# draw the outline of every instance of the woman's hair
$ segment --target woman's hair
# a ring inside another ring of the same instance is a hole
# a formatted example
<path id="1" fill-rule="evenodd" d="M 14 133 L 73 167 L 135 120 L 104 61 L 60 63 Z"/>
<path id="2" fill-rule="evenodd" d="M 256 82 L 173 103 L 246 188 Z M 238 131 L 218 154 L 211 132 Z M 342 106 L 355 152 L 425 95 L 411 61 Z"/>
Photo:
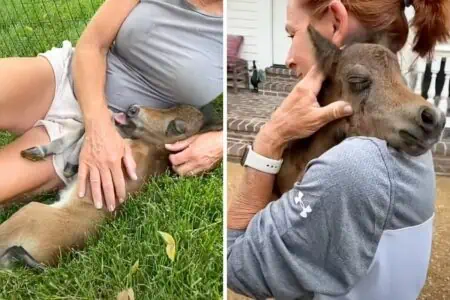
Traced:
<path id="1" fill-rule="evenodd" d="M 405 0 L 341 0 L 343 4 L 349 12 L 357 18 L 365 28 L 370 28 L 375 35 L 383 35 L 383 37 L 388 39 L 389 46 L 393 52 L 397 52 L 404 46 L 407 40 L 409 28 L 405 14 Z M 411 23 L 416 33 L 414 40 L 413 51 L 422 56 L 431 55 L 437 42 L 445 42 L 450 36 L 450 0 L 406 0 L 415 8 L 415 15 Z M 318 15 L 325 12 L 331 0 L 308 0 L 307 6 L 313 10 L 314 15 Z"/>

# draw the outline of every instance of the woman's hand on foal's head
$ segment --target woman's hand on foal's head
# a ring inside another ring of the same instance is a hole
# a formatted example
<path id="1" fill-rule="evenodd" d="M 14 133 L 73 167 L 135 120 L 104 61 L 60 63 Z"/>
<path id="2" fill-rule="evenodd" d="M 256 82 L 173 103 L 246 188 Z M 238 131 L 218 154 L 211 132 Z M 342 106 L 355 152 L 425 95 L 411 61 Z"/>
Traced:
<path id="1" fill-rule="evenodd" d="M 324 76 L 317 66 L 313 66 L 303 79 L 298 83 L 287 97 L 275 111 L 272 115 L 270 120 L 261 130 L 255 140 L 255 144 L 264 145 L 265 148 L 270 147 L 275 156 L 281 156 L 282 153 L 288 142 L 308 137 L 312 135 L 325 125 L 334 120 L 348 116 L 352 114 L 352 108 L 346 101 L 339 101 L 332 103 L 325 107 L 321 107 L 316 99 L 324 80 Z"/>
<path id="2" fill-rule="evenodd" d="M 125 180 L 122 167 L 122 161 L 130 178 L 137 180 L 136 169 L 136 164 L 133 158 L 131 150 L 129 146 L 120 135 L 117 131 L 109 116 L 98 119 L 90 124 L 86 124 L 86 134 L 84 144 L 80 154 L 79 169 L 78 175 L 79 183 L 79 197 L 85 196 L 88 180 L 95 207 L 101 209 L 104 203 L 109 211 L 113 211 L 116 206 L 116 199 L 122 204 L 126 197 Z"/>

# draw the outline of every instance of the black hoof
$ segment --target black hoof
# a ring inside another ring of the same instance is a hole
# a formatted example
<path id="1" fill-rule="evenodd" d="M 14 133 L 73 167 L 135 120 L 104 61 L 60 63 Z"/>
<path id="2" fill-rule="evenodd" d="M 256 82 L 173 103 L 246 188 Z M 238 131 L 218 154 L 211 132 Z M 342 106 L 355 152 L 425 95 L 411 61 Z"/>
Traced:
<path id="1" fill-rule="evenodd" d="M 22 157 L 31 161 L 40 161 L 44 159 L 45 158 L 45 154 L 40 147 L 34 147 L 24 150 L 21 151 L 21 155 Z"/>
<path id="2" fill-rule="evenodd" d="M 40 271 L 44 271 L 45 267 L 37 261 L 21 246 L 12 246 L 5 251 L 0 257 L 0 268 L 10 269 L 18 265 L 21 266 L 28 267 L 34 270 Z"/>
<path id="3" fill-rule="evenodd" d="M 70 178 L 77 174 L 78 170 L 78 165 L 74 165 L 70 163 L 67 163 L 64 169 L 64 175 L 66 178 Z"/>

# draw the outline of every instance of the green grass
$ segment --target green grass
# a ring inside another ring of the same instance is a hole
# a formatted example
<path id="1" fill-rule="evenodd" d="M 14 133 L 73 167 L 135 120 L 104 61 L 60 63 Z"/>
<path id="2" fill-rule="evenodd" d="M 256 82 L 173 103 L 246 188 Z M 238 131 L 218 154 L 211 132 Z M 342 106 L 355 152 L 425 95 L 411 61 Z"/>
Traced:
<path id="1" fill-rule="evenodd" d="M 101 237 L 97 240 L 90 240 L 85 250 L 71 253 L 63 257 L 59 266 L 38 274 L 28 270 L 0 271 L 0 299 L 115 299 L 118 293 L 127 288 L 133 288 L 137 299 L 222 299 L 222 217 L 222 167 L 203 177 L 186 179 L 167 174 L 151 180 L 141 193 L 128 201 L 116 219 L 108 222 L 101 229 Z M 75 43 L 87 22 L 102 0 L 6 0 L 0 2 L 0 57 L 19 56 L 32 56 L 56 46 L 60 46 L 62 41 L 67 39 Z M 171 233 L 177 242 L 177 252 L 175 261 L 171 263 L 165 252 L 165 244 L 158 231 Z M 10 134 L 0 131 L 0 148 L 13 140 Z M 1 223 L 19 208 L 15 207 L 0 213 Z M 223 99 L 219 97 L 215 103 L 216 109 L 222 114 Z M 53 201 L 55 195 L 48 195 L 38 200 Z"/>
<path id="2" fill-rule="evenodd" d="M 222 288 L 222 170 L 221 167 L 205 178 L 184 179 L 165 175 L 151 181 L 139 195 L 129 200 L 117 218 L 102 226 L 100 240 L 89 240 L 87 249 L 64 256 L 59 267 L 50 269 L 41 274 L 36 274 L 28 270 L 0 271 L 0 299 L 113 299 L 122 290 L 132 287 L 138 299 L 221 299 Z M 157 231 L 163 231 L 172 234 L 177 243 L 176 260 L 172 263 L 166 255 L 164 242 Z M 131 268 L 138 263 L 138 269 Z"/>
<path id="3" fill-rule="evenodd" d="M 77 40 L 85 26 L 95 11 L 103 1 L 101 0 L 0 0 L 0 57 L 21 56 L 34 56 L 39 53 L 61 45 L 62 41 L 69 40 L 75 45 Z"/>

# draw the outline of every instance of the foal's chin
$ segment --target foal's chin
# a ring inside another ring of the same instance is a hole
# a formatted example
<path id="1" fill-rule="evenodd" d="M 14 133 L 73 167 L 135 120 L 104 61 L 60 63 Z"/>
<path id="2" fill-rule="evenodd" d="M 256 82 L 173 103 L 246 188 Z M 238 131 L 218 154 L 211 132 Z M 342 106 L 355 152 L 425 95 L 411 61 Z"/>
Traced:
<path id="1" fill-rule="evenodd" d="M 404 140 L 399 136 L 394 139 L 395 140 L 389 139 L 387 139 L 387 144 L 398 151 L 403 152 L 411 156 L 417 157 L 422 155 L 426 153 L 431 150 L 431 149 L 435 143 L 436 142 L 428 143 L 416 142 L 412 142 L 408 140 Z"/>

